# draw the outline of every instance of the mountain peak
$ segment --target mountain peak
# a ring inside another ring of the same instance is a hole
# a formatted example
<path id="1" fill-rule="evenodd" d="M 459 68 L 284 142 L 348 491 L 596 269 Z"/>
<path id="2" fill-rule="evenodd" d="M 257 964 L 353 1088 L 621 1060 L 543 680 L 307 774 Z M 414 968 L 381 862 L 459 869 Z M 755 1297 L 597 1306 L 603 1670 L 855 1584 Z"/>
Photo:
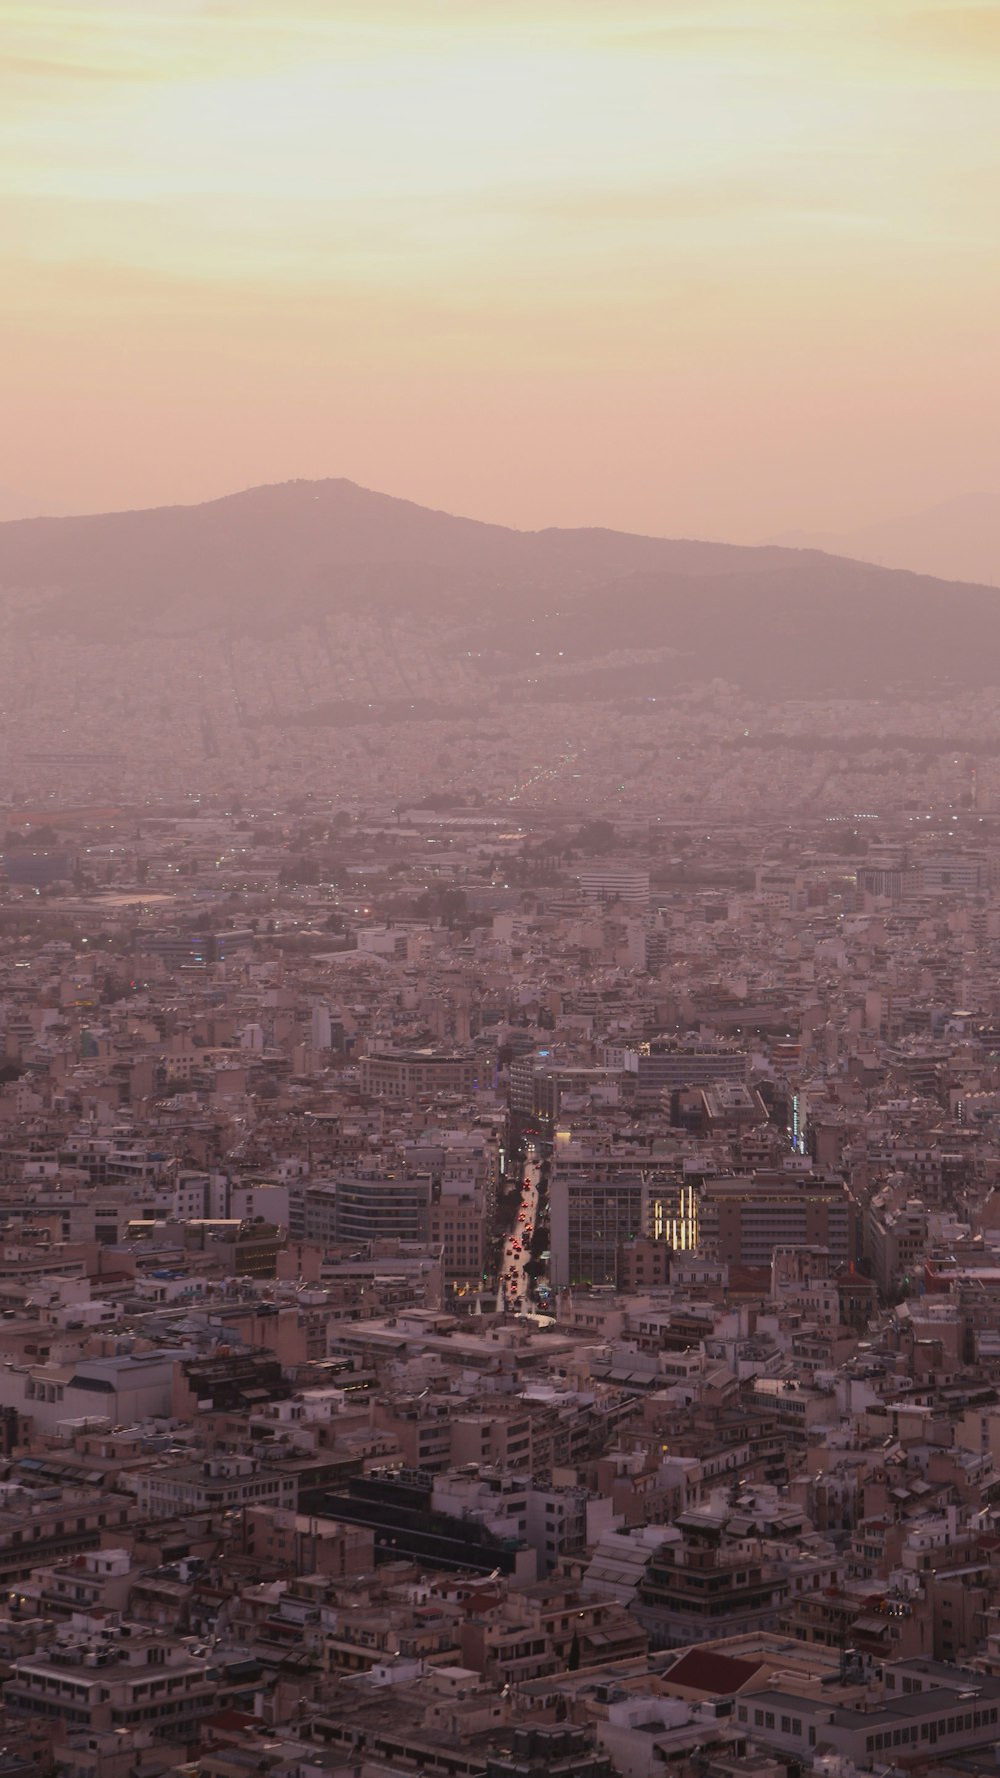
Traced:
<path id="1" fill-rule="evenodd" d="M 926 682 L 945 673 L 978 683 L 1000 652 L 987 646 L 998 620 L 995 595 L 808 550 L 657 538 L 599 528 L 522 531 L 426 508 L 339 477 L 251 487 L 202 504 L 79 517 L 15 521 L 0 526 L 0 614 L 38 635 L 129 645 L 171 636 L 284 637 L 307 632 L 327 650 L 329 697 L 341 696 L 337 651 L 351 651 L 361 623 L 374 622 L 374 647 L 409 648 L 416 623 L 447 680 L 459 650 L 463 684 L 541 660 L 555 687 L 571 672 L 602 673 L 613 660 L 616 685 L 629 692 L 622 651 L 666 686 L 721 677 L 751 686 L 824 686 L 851 695 L 861 685 Z M 979 626 L 980 645 L 971 659 L 956 614 Z"/>

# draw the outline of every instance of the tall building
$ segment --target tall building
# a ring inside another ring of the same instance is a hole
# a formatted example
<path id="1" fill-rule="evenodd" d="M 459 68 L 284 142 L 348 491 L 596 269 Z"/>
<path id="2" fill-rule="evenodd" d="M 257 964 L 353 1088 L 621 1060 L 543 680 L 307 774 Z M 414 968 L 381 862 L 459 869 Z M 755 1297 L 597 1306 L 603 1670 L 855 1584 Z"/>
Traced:
<path id="1" fill-rule="evenodd" d="M 626 1243 L 649 1232 L 649 1183 L 642 1171 L 611 1173 L 600 1170 L 575 1174 L 560 1171 L 557 1164 L 550 1183 L 550 1281 L 556 1290 L 579 1284 L 612 1285 L 617 1282 L 618 1252 Z"/>
<path id="2" fill-rule="evenodd" d="M 720 1040 L 714 1041 L 660 1037 L 641 1047 L 638 1058 L 637 1095 L 646 1100 L 684 1088 L 700 1087 L 719 1083 L 745 1084 L 749 1079 L 750 1059 L 748 1051 L 737 1045 Z"/>
<path id="3" fill-rule="evenodd" d="M 922 1269 L 929 1224 L 928 1212 L 919 1198 L 888 1189 L 875 1195 L 867 1206 L 865 1217 L 864 1243 L 872 1274 L 879 1291 L 884 1295 Z"/>
<path id="4" fill-rule="evenodd" d="M 577 875 L 582 891 L 587 898 L 602 901 L 619 901 L 644 907 L 648 906 L 650 890 L 649 871 L 640 868 L 630 862 L 612 859 L 599 859 L 580 866 Z"/>
<path id="5" fill-rule="evenodd" d="M 775 1247 L 815 1247 L 827 1249 L 834 1266 L 853 1262 L 857 1252 L 856 1208 L 843 1181 L 820 1179 L 811 1174 L 756 1172 L 750 1175 L 722 1177 L 706 1180 L 700 1193 L 699 1224 L 701 1242 L 726 1264 L 770 1268 Z"/>
<path id="6" fill-rule="evenodd" d="M 509 1085 L 508 1100 L 512 1146 L 529 1133 L 546 1141 L 550 1140 L 559 1118 L 561 1101 L 564 1094 L 589 1094 L 593 1089 L 616 1081 L 623 1071 L 617 1067 L 585 1066 L 555 1062 L 546 1051 L 513 1057 L 509 1065 Z"/>
<path id="7" fill-rule="evenodd" d="M 429 1242 L 443 1247 L 446 1280 L 454 1287 L 472 1287 L 482 1282 L 486 1260 L 486 1241 L 487 1225 L 482 1191 L 470 1183 L 434 1181 L 427 1221 Z"/>
<path id="8" fill-rule="evenodd" d="M 338 1241 L 363 1243 L 387 1238 L 416 1242 L 428 1239 L 428 1219 L 431 1200 L 432 1182 L 429 1174 L 400 1174 L 361 1170 L 339 1177 L 336 1184 L 335 1223 Z"/>

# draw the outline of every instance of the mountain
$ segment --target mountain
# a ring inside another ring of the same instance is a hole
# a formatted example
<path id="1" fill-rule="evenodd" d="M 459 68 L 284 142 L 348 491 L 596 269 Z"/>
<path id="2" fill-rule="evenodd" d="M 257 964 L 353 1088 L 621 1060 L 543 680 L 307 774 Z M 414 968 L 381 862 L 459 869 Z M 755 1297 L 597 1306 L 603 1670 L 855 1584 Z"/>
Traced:
<path id="1" fill-rule="evenodd" d="M 751 561 L 762 567 L 776 566 L 787 552 L 775 549 L 670 541 L 597 529 L 526 532 L 448 515 L 362 488 L 344 479 L 260 487 L 193 507 L 179 506 L 74 518 L 38 519 L 0 524 L 0 585 L 58 595 L 59 622 L 165 624 L 177 629 L 220 621 L 236 627 L 276 618 L 285 625 L 291 599 L 296 612 L 338 603 L 359 593 L 420 594 L 430 582 L 439 589 L 505 586 L 574 590 L 610 578 L 650 572 L 693 575 L 738 571 Z"/>
<path id="2" fill-rule="evenodd" d="M 0 647 L 8 659 L 12 695 L 26 696 L 24 672 L 73 675 L 82 709 L 115 651 L 133 650 L 128 676 L 171 671 L 179 688 L 196 642 L 202 699 L 214 675 L 249 722 L 261 699 L 247 690 L 248 650 L 298 649 L 297 664 L 268 695 L 268 719 L 323 721 L 388 702 L 433 697 L 472 709 L 504 679 L 530 680 L 547 697 L 651 696 L 699 680 L 724 679 L 766 696 L 851 695 L 1000 683 L 1000 602 L 991 588 L 949 583 L 812 550 L 667 540 L 595 528 L 525 532 L 436 512 L 338 480 L 261 487 L 201 505 L 80 517 L 24 520 L 0 524 Z"/>
<path id="3" fill-rule="evenodd" d="M 1000 586 L 1000 493 L 977 492 L 936 504 L 921 512 L 881 522 L 853 532 L 810 535 L 795 531 L 775 540 L 780 545 L 814 548 L 918 573 Z"/>

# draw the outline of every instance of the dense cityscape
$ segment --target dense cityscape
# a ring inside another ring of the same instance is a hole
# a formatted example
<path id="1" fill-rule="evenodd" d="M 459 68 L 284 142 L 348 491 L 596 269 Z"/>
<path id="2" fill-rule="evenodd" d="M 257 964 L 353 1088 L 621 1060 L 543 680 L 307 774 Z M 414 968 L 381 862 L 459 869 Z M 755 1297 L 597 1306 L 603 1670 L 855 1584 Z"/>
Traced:
<path id="1" fill-rule="evenodd" d="M 740 809 L 737 778 L 717 819 L 665 797 L 609 807 L 587 781 L 576 802 L 440 792 L 406 808 L 381 796 L 223 796 L 64 806 L 50 785 L 22 789 L 6 808 L 0 929 L 0 1325 L 2 1773 L 390 1778 L 415 1772 L 474 1778 L 841 1774 L 919 1764 L 962 1775 L 993 1769 L 1000 1718 L 1000 833 L 973 764 L 955 756 L 914 805 L 862 809 L 860 780 L 841 774 L 851 815 Z"/>
<path id="2" fill-rule="evenodd" d="M 1000 1778 L 1000 0 L 38 0 L 0 1 L 0 1778 Z"/>

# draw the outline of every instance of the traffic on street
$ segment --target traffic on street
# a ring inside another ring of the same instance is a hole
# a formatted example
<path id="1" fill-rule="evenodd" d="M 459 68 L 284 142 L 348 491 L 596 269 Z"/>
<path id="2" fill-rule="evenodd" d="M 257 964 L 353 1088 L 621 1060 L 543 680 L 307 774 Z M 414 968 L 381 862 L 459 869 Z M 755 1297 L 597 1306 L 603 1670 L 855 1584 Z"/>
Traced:
<path id="1" fill-rule="evenodd" d="M 540 1164 L 530 1149 L 523 1170 L 521 1191 L 512 1227 L 505 1239 L 502 1254 L 497 1307 L 511 1313 L 526 1314 L 531 1312 L 531 1288 L 527 1270 L 531 1249 L 531 1239 L 538 1207 L 538 1185 Z"/>

